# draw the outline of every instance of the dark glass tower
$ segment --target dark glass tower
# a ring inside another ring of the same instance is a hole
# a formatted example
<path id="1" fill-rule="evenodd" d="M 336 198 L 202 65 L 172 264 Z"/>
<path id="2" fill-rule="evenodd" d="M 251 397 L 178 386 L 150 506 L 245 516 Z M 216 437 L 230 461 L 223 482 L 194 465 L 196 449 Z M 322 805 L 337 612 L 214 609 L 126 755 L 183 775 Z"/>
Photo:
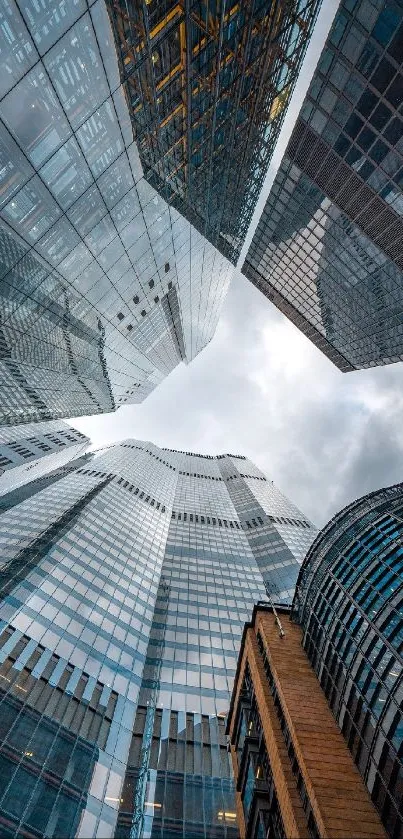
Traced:
<path id="1" fill-rule="evenodd" d="M 256 600 L 266 596 L 266 585 L 281 601 L 290 603 L 301 562 L 317 531 L 250 461 L 234 454 L 212 457 L 161 449 L 150 443 L 129 440 L 111 448 L 7 510 L 0 518 L 2 569 L 0 620 L 0 827 L 1 836 L 95 837 L 136 836 L 229 839 L 236 836 L 233 786 L 224 729 L 243 626 Z"/>
<path id="2" fill-rule="evenodd" d="M 402 793 L 403 789 L 403 483 L 363 497 L 342 511 L 320 532 L 303 563 L 297 585 L 293 612 L 304 631 L 303 645 L 316 672 L 332 709 L 389 835 L 395 839 L 403 835 Z"/>
<path id="3" fill-rule="evenodd" d="M 401 3 L 378 0 L 343 0 L 337 13 L 291 138 L 244 263 L 243 272 L 270 299 L 343 371 L 392 363 L 403 359 L 403 219 L 402 173 L 403 169 L 402 93 L 403 7 Z"/>
<path id="4" fill-rule="evenodd" d="M 121 71 L 140 157 L 147 180 L 231 261 L 236 262 L 260 191 L 313 27 L 320 0 L 300 0 L 268 2 L 264 0 L 212 0 L 190 0 L 184 3 L 173 0 L 107 0 L 114 30 Z"/>
<path id="5" fill-rule="evenodd" d="M 0 11 L 0 424 L 23 423 L 108 412 L 126 403 L 141 402 L 179 362 L 190 362 L 213 336 L 233 269 L 225 258 L 144 179 L 120 76 L 109 19 L 104 2 L 7 0 Z"/>

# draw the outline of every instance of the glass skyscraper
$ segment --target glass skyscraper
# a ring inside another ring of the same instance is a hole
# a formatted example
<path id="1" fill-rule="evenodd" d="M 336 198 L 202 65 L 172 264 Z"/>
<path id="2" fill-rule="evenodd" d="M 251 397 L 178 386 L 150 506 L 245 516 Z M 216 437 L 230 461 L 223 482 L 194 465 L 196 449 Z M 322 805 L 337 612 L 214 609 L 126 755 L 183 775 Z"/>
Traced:
<path id="1" fill-rule="evenodd" d="M 300 571 L 292 614 L 304 629 L 303 644 L 372 798 L 389 836 L 398 839 L 403 835 L 402 791 L 403 785 L 403 483 L 367 495 L 351 504 L 332 519 L 320 533 L 308 553 Z"/>
<path id="2" fill-rule="evenodd" d="M 186 3 L 170 0 L 106 0 L 114 30 L 121 72 L 144 173 L 149 182 L 231 261 L 237 261 L 303 59 L 321 0 L 297 0 L 269 3 L 265 0 L 191 0 Z"/>
<path id="3" fill-rule="evenodd" d="M 112 411 L 124 403 L 141 401 L 181 361 L 189 362 L 212 338 L 233 269 L 225 258 L 144 179 L 120 77 L 115 46 L 104 1 L 68 0 L 36 3 L 31 0 L 5 0 L 0 11 L 0 424 L 14 424 Z"/>
<path id="4" fill-rule="evenodd" d="M 26 425 L 8 426 L 0 427 L 0 497 L 43 476 L 47 473 L 63 466 L 71 460 L 78 458 L 84 453 L 90 442 L 85 435 L 61 421 L 51 421 L 39 423 L 31 423 Z"/>
<path id="5" fill-rule="evenodd" d="M 254 603 L 270 594 L 275 601 L 290 603 L 301 561 L 317 532 L 314 527 L 247 458 L 232 455 L 208 456 L 162 449 L 150 443 L 128 440 L 96 454 L 91 460 L 1 514 L 2 605 L 0 611 L 0 831 L 3 836 L 52 837 L 169 836 L 228 838 L 237 836 L 232 782 L 224 730 L 243 625 Z"/>
<path id="6" fill-rule="evenodd" d="M 403 154 L 402 106 L 403 3 L 378 0 L 342 0 L 243 266 L 243 273 L 268 297 L 343 371 L 382 365 L 403 360 L 403 199 L 402 188 Z"/>

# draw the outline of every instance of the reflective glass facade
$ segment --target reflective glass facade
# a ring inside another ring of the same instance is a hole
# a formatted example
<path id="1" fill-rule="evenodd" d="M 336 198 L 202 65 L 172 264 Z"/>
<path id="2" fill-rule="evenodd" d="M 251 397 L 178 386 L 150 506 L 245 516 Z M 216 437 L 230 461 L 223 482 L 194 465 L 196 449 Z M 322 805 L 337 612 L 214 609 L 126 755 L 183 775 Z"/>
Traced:
<path id="1" fill-rule="evenodd" d="M 0 515 L 1 558 L 3 568 L 0 655 L 0 698 L 7 716 L 0 746 L 1 761 L 0 823 L 2 835 L 90 836 L 217 837 L 236 837 L 233 788 L 224 730 L 243 625 L 256 601 L 266 596 L 264 579 L 278 600 L 290 601 L 303 556 L 317 531 L 250 461 L 234 455 L 210 457 L 161 449 L 150 443 L 129 440 L 97 454 L 88 462 Z"/>
<path id="2" fill-rule="evenodd" d="M 251 219 L 313 27 L 321 0 L 296 0 L 268 3 L 264 0 L 190 0 L 184 3 L 173 0 L 107 0 L 114 30 L 121 71 L 141 160 L 147 180 L 229 259 L 236 263 Z"/>
<path id="3" fill-rule="evenodd" d="M 0 496 L 0 513 L 6 511 L 51 485 L 56 481 L 73 471 L 89 463 L 94 456 L 92 452 L 87 452 L 62 465 L 52 469 L 43 474 L 39 477 L 19 486 L 15 489 L 9 491 Z"/>
<path id="4" fill-rule="evenodd" d="M 396 362 L 403 359 L 403 250 L 403 200 L 402 189 L 403 155 L 402 107 L 403 7 L 401 2 L 374 0 L 343 0 L 338 11 L 243 267 L 243 272 L 259 288 L 343 371 Z"/>
<path id="5" fill-rule="evenodd" d="M 27 483 L 40 478 L 47 473 L 61 467 L 69 461 L 81 456 L 91 441 L 80 432 L 61 421 L 50 421 L 39 423 L 32 423 L 24 425 L 0 427 L 0 496 L 10 492 Z"/>
<path id="6" fill-rule="evenodd" d="M 304 632 L 304 647 L 315 669 L 332 709 L 389 835 L 395 839 L 403 835 L 402 793 L 403 789 L 403 556 L 402 545 L 403 523 L 403 485 L 399 484 L 364 497 L 343 510 L 323 529 L 309 551 L 301 569 L 294 602 L 294 616 L 302 625 Z"/>
<path id="7" fill-rule="evenodd" d="M 212 337 L 233 269 L 224 257 L 144 179 L 120 77 L 114 43 L 104 0 L 6 1 L 0 11 L 0 342 L 1 424 L 53 419 L 111 411 L 123 403 L 141 401 L 182 360 L 189 362 Z"/>

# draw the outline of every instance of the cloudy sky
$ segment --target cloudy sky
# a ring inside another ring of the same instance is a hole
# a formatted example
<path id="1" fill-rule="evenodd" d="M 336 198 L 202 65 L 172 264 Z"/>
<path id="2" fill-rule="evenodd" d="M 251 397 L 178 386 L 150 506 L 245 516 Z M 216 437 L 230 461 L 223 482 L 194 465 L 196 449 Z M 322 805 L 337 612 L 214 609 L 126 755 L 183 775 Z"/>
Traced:
<path id="1" fill-rule="evenodd" d="M 258 291 L 241 275 L 232 283 L 215 337 L 210 344 L 189 366 L 179 365 L 142 405 L 122 407 L 117 413 L 73 420 L 72 424 L 90 436 L 96 446 L 130 437 L 151 440 L 158 445 L 210 454 L 229 452 L 246 454 L 320 527 L 337 511 L 358 495 L 403 479 L 403 363 L 366 371 L 343 374 Z"/>
<path id="2" fill-rule="evenodd" d="M 351 500 L 371 490 L 403 479 L 403 364 L 346 374 L 341 373 L 259 292 L 239 273 L 233 281 L 214 340 L 189 366 L 180 365 L 141 406 L 126 406 L 114 414 L 72 420 L 72 424 L 90 436 L 96 446 L 130 437 L 150 440 L 161 446 L 210 454 L 228 452 L 248 455 L 319 527 Z M 337 0 L 325 0 L 299 78 L 239 263 L 247 250 L 337 8 Z"/>

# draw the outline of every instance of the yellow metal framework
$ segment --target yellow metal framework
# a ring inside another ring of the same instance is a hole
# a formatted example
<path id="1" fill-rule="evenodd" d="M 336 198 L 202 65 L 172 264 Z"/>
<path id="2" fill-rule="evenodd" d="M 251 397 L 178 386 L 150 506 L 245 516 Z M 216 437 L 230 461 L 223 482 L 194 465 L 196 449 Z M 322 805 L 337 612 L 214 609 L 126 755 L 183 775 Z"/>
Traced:
<path id="1" fill-rule="evenodd" d="M 109 0 L 109 7 L 134 131 L 146 176 L 171 202 L 232 260 L 236 261 L 260 190 L 319 5 L 320 0 L 196 0 Z"/>

